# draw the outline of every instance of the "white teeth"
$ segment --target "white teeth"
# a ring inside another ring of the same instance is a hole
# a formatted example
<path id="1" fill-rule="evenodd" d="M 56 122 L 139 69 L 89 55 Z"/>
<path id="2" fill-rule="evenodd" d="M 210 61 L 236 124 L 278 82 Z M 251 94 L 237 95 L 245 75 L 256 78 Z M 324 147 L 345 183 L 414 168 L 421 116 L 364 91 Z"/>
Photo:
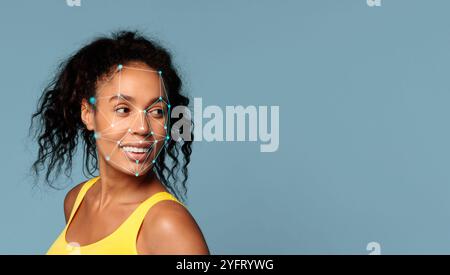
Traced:
<path id="1" fill-rule="evenodd" d="M 121 148 L 123 149 L 123 150 L 127 152 L 140 153 L 145 153 L 149 151 L 149 148 L 144 148 L 132 147 L 126 146 Z"/>

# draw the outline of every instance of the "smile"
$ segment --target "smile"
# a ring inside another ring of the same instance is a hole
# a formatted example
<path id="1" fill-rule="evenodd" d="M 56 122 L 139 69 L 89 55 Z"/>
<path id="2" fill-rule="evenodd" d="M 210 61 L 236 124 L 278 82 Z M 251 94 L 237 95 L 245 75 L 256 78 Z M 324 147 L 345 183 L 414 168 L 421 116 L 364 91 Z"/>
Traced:
<path id="1" fill-rule="evenodd" d="M 150 151 L 150 147 L 143 148 L 137 147 L 125 146 L 121 148 L 126 152 L 137 153 L 148 153 L 146 152 Z"/>
<path id="2" fill-rule="evenodd" d="M 151 153 L 153 146 L 149 144 L 148 140 L 147 142 L 131 143 L 133 144 L 127 143 L 129 144 L 120 144 L 120 145 L 121 150 L 123 150 L 129 160 L 138 164 L 141 162 L 146 161 Z"/>

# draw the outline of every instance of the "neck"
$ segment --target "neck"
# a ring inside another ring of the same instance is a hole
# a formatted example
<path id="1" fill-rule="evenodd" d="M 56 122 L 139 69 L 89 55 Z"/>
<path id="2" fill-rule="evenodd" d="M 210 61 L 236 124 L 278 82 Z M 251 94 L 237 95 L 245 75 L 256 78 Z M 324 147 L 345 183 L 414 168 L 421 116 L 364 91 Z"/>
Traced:
<path id="1" fill-rule="evenodd" d="M 95 194 L 99 201 L 99 208 L 103 208 L 112 203 L 129 203 L 135 201 L 140 201 L 146 198 L 151 192 L 157 188 L 158 182 L 154 172 L 150 171 L 145 175 L 137 177 L 126 173 L 115 168 L 105 163 L 104 159 L 100 157 L 99 160 L 99 174 L 100 178 L 95 191 Z"/>

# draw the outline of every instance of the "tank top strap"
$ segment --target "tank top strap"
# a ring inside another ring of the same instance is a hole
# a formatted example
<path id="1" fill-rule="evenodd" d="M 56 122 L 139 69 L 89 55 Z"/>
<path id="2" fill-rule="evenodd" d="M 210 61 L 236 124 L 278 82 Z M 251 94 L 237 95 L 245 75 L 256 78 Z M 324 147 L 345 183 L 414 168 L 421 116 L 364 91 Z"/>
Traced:
<path id="1" fill-rule="evenodd" d="M 98 176 L 97 176 L 85 182 L 78 193 L 74 205 L 73 205 L 69 220 L 67 224 L 69 224 L 80 205 L 85 195 L 90 188 L 99 178 Z"/>

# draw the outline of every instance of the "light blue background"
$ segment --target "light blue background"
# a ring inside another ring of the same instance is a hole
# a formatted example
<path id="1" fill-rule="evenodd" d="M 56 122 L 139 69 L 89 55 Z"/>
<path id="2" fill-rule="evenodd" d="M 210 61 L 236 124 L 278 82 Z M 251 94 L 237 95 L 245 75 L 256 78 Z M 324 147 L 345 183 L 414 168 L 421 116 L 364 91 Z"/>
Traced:
<path id="1" fill-rule="evenodd" d="M 68 187 L 83 180 L 79 165 L 75 168 L 72 180 L 61 178 L 60 182 L 67 186 L 66 190 L 32 189 L 28 171 L 37 147 L 26 137 L 29 120 L 41 91 L 59 62 L 95 36 L 123 28 L 139 29 L 158 39 L 174 53 L 174 60 L 181 69 L 189 95 L 203 98 L 203 105 L 280 105 L 280 147 L 276 153 L 260 153 L 258 143 L 195 143 L 189 190 L 189 208 L 201 227 L 213 254 L 367 254 L 366 245 L 372 241 L 380 242 L 382 254 L 413 253 L 450 253 L 450 0 L 382 0 L 382 7 L 368 8 L 365 0 L 277 1 L 250 0 L 214 1 L 203 0 L 177 1 L 82 0 L 82 7 L 69 8 L 63 0 L 32 1 L 26 0 L 7 0 L 0 3 L 0 45 L 1 115 L 0 254 L 43 254 L 64 227 L 62 202 Z"/>

